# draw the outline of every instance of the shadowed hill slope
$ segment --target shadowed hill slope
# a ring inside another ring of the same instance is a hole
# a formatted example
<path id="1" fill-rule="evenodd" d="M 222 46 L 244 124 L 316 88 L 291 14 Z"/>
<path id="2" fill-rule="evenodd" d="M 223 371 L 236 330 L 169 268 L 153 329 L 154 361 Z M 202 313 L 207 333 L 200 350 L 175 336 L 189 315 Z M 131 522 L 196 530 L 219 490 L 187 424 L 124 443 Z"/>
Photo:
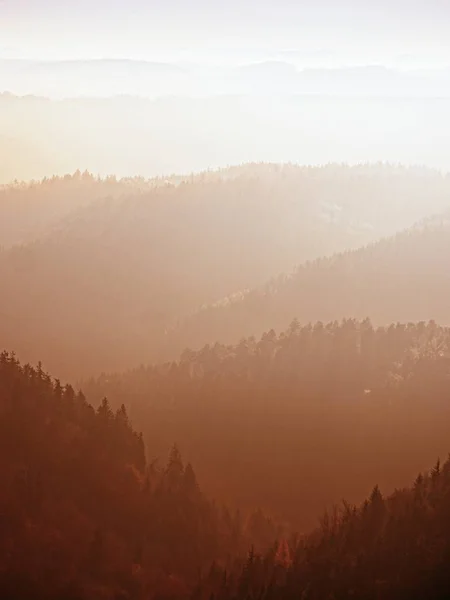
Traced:
<path id="1" fill-rule="evenodd" d="M 50 378 L 40 366 L 20 365 L 13 355 L 3 352 L 0 357 L 0 465 L 2 476 L 0 495 L 0 597 L 12 600 L 27 598 L 85 600 L 96 598 L 143 598 L 184 597 L 203 569 L 207 569 L 215 559 L 224 565 L 229 564 L 253 542 L 263 549 L 278 534 L 275 525 L 259 511 L 247 519 L 207 499 L 201 491 L 191 464 L 184 465 L 177 447 L 172 448 L 167 465 L 162 466 L 146 461 L 142 437 L 133 430 L 124 407 L 113 412 L 105 399 L 96 412 L 82 394 Z"/>
<path id="2" fill-rule="evenodd" d="M 376 485 L 366 500 L 359 506 L 344 502 L 322 518 L 320 527 L 311 535 L 274 544 L 268 553 L 261 555 L 251 551 L 247 560 L 240 571 L 229 573 L 219 569 L 209 575 L 198 589 L 197 598 L 208 598 L 216 594 L 223 598 L 255 600 L 264 597 L 273 600 L 305 598 L 320 600 L 354 598 L 372 600 L 382 598 L 386 600 L 446 600 L 450 595 L 450 580 L 448 566 L 450 550 L 450 459 L 443 463 L 438 461 L 432 469 L 418 475 L 411 487 L 398 489 L 392 495 L 384 496 Z"/>
<path id="3" fill-rule="evenodd" d="M 418 471 L 447 451 L 450 410 L 450 331 L 433 323 L 395 324 L 385 328 L 374 328 L 370 321 L 342 321 L 303 327 L 295 320 L 285 333 L 266 332 L 261 339 L 248 338 L 233 346 L 216 344 L 195 352 L 186 351 L 179 362 L 140 368 L 125 374 L 108 374 L 82 386 L 91 400 L 97 402 L 106 395 L 114 406 L 126 405 L 134 421 L 143 431 L 145 441 L 153 454 L 164 453 L 172 439 L 177 439 L 189 452 L 207 489 L 215 496 L 228 497 L 242 505 L 260 504 L 282 518 L 286 518 L 302 529 L 311 526 L 320 510 L 344 497 L 351 501 L 360 501 L 375 480 L 387 491 L 408 481 Z"/>

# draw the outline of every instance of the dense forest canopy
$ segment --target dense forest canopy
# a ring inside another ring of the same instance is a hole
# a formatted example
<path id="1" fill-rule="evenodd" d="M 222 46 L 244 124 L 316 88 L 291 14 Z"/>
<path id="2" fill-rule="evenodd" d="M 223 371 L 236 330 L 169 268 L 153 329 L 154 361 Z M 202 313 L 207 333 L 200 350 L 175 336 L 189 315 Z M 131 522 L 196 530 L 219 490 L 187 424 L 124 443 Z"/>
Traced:
<path id="1" fill-rule="evenodd" d="M 446 600 L 450 594 L 450 579 L 448 571 L 450 526 L 449 500 L 450 496 L 450 458 L 443 464 L 438 460 L 432 469 L 418 475 L 411 487 L 398 489 L 390 496 L 384 496 L 377 484 L 366 499 L 359 507 L 345 501 L 324 516 L 318 529 L 310 535 L 276 544 L 266 553 L 261 554 L 250 551 L 247 560 L 240 570 L 228 572 L 216 567 L 195 591 L 193 598 L 218 597 L 225 600 L 233 598 L 253 600 L 264 598 L 272 600 L 307 598 L 313 600 L 342 600 L 350 598 L 373 600 L 423 600 Z"/>
<path id="2" fill-rule="evenodd" d="M 68 216 L 96 200 L 104 198 L 114 198 L 150 189 L 158 184 L 158 180 L 147 181 L 142 178 L 123 179 L 118 180 L 113 176 L 101 179 L 87 172 L 77 171 L 71 175 L 67 175 L 60 177 L 55 176 L 31 183 L 17 182 L 7 185 L 0 186 L 0 247 L 6 248 L 13 245 L 29 243 L 47 234 L 53 229 L 61 226 L 61 222 Z"/>
<path id="3" fill-rule="evenodd" d="M 136 0 L 0 0 L 0 600 L 450 600 L 450 62 L 450 9 L 448 1 L 269 0 L 256 6 L 254 0 L 159 2 Z"/>
<path id="4" fill-rule="evenodd" d="M 377 325 L 399 321 L 415 321 L 435 319 L 444 324 L 450 324 L 450 313 L 447 300 L 450 293 L 450 277 L 447 264 L 450 253 L 450 212 L 426 220 L 412 228 L 359 249 L 336 254 L 300 264 L 292 273 L 272 278 L 265 285 L 248 290 L 202 308 L 196 313 L 180 321 L 168 334 L 168 342 L 181 351 L 187 346 L 198 348 L 207 343 L 213 343 L 217 340 L 232 344 L 241 336 L 259 335 L 269 328 L 284 329 L 292 318 L 299 318 L 302 323 L 318 320 L 327 321 L 349 317 L 365 318 L 368 314 Z"/>
<path id="5" fill-rule="evenodd" d="M 0 543 L 0 597 L 12 600 L 27 598 L 42 599 L 147 598 L 165 594 L 183 597 L 214 560 L 228 568 L 252 544 L 264 551 L 278 534 L 275 524 L 258 510 L 246 516 L 210 501 L 202 494 L 191 464 L 184 465 L 179 451 L 175 445 L 165 466 L 146 459 L 142 437 L 131 426 L 124 406 L 113 412 L 106 398 L 95 411 L 82 394 L 52 378 L 39 366 L 21 365 L 13 355 L 3 352 L 0 356 L 0 459 L 2 478 L 0 493 L 1 536 Z"/>
<path id="6" fill-rule="evenodd" d="M 432 470 L 418 476 L 411 489 L 399 489 L 385 498 L 377 484 L 361 507 L 345 501 L 325 514 L 312 534 L 287 536 L 258 510 L 245 520 L 207 500 L 200 490 L 192 466 L 185 466 L 175 445 L 164 468 L 146 460 L 142 438 L 132 429 L 124 405 L 114 412 L 105 398 L 95 412 L 82 393 L 49 377 L 40 367 L 21 366 L 13 354 L 0 354 L 0 410 L 2 486 L 0 492 L 2 536 L 0 546 L 0 594 L 12 600 L 23 598 L 85 600 L 95 599 L 145 599 L 256 598 L 291 599 L 301 595 L 319 600 L 353 597 L 375 598 L 446 599 L 450 589 L 448 574 L 449 536 L 448 524 L 449 464 L 437 462 Z M 448 395 L 448 332 L 431 323 L 373 331 L 367 321 L 355 329 L 353 322 L 333 330 L 349 350 L 358 328 L 360 348 L 365 347 L 380 368 L 380 351 L 391 349 L 391 360 L 406 350 L 403 366 L 397 363 L 396 386 L 385 386 L 385 399 L 378 395 L 383 407 L 399 402 L 399 381 L 407 385 L 408 404 L 401 407 L 404 417 L 420 399 L 419 389 L 440 404 Z M 333 327 L 300 328 L 293 322 L 290 333 L 277 341 L 291 338 L 288 347 L 314 334 L 322 343 L 312 345 L 323 354 L 323 336 L 332 338 Z M 304 487 L 307 481 L 291 464 L 289 486 L 299 475 Z M 249 444 L 241 452 L 241 461 L 249 453 Z M 244 549 L 251 546 L 247 560 L 243 560 Z M 199 378 L 198 371 L 191 369 L 191 379 Z M 365 437 L 366 449 L 375 440 Z M 310 469 L 317 468 L 311 455 Z M 426 419 L 421 432 L 426 435 Z"/>
<path id="7" fill-rule="evenodd" d="M 450 341 L 448 257 L 450 253 L 450 178 L 434 171 L 384 165 L 306 167 L 255 163 L 192 175 L 154 178 L 103 179 L 86 172 L 0 188 L 0 346 L 15 351 L 0 353 L 0 596 L 13 600 L 277 600 L 418 599 L 443 600 L 449 595 L 449 462 L 435 461 L 449 452 Z M 420 471 L 412 488 L 405 488 Z"/>
<path id="8" fill-rule="evenodd" d="M 203 305 L 211 304 L 231 294 L 257 286 L 278 273 L 288 272 L 306 260 L 360 246 L 392 233 L 448 206 L 450 195 L 450 179 L 432 171 L 379 165 L 309 167 L 252 164 L 191 177 L 156 181 L 97 179 L 86 173 L 27 186 L 15 186 L 0 191 L 0 211 L 4 245 L 23 239 L 35 240 L 6 250 L 0 254 L 0 275 L 4 286 L 0 301 L 0 333 L 5 347 L 14 348 L 20 358 L 34 362 L 40 360 L 57 375 L 68 378 L 95 374 L 103 370 L 122 370 L 140 363 L 176 357 L 186 347 L 226 339 L 212 320 L 211 328 L 196 324 L 194 334 L 171 333 L 174 326 Z M 286 313 L 282 328 L 296 315 L 302 320 L 371 314 L 364 304 L 355 312 L 354 303 L 338 302 L 333 315 L 320 314 L 320 301 L 315 314 L 306 314 L 294 293 L 290 302 L 273 315 L 274 323 L 258 318 L 265 307 L 255 309 L 243 327 L 225 324 L 227 341 L 235 341 L 250 332 L 259 335 L 270 326 L 280 327 L 280 313 Z M 310 293 L 315 306 L 317 289 L 312 284 Z M 407 304 L 405 315 L 414 314 Z"/>
<path id="9" fill-rule="evenodd" d="M 124 374 L 106 374 L 82 386 L 94 403 L 106 395 L 114 407 L 125 404 L 152 454 L 161 454 L 173 438 L 178 440 L 193 459 L 206 489 L 216 496 L 224 496 L 242 505 L 251 506 L 264 500 L 263 508 L 303 529 L 311 527 L 319 510 L 345 497 L 352 501 L 360 501 L 375 480 L 388 491 L 412 478 L 416 472 L 447 451 L 450 383 L 450 330 L 434 323 L 394 324 L 388 327 L 374 327 L 369 320 L 359 321 L 350 319 L 340 322 L 318 323 L 303 326 L 295 319 L 288 330 L 277 335 L 272 329 L 259 339 L 248 338 L 231 347 L 217 343 L 195 352 L 186 350 L 178 362 L 139 368 Z"/>

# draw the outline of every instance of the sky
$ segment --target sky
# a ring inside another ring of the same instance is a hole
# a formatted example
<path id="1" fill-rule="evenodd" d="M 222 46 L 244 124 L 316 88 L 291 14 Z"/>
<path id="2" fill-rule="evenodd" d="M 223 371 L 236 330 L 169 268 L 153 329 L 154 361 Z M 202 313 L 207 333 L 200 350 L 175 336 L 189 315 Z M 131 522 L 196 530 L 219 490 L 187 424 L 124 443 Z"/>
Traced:
<path id="1" fill-rule="evenodd" d="M 111 58 L 125 58 L 164 61 L 244 62 L 272 56 L 286 57 L 302 66 L 321 57 L 324 62 L 332 60 L 342 64 L 389 64 L 402 61 L 413 66 L 450 65 L 450 0 L 442 0 L 257 0 L 89 0 L 0 0 L 0 58 L 74 59 Z"/>

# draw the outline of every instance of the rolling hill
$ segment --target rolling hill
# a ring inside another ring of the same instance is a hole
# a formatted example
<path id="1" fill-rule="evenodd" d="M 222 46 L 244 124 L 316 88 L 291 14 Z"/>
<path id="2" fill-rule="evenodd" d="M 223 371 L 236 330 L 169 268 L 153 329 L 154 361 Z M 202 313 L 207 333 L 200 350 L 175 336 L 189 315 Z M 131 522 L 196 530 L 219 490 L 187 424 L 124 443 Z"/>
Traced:
<path id="1" fill-rule="evenodd" d="M 364 318 L 368 316 L 376 323 L 381 325 L 403 320 L 412 321 L 435 319 L 444 324 L 450 324 L 450 312 L 447 300 L 450 293 L 450 276 L 447 264 L 450 253 L 450 217 L 448 213 L 423 222 L 417 226 L 359 249 L 337 254 L 301 264 L 290 274 L 271 279 L 263 286 L 235 294 L 201 310 L 182 321 L 168 333 L 171 343 L 180 351 L 187 346 L 197 348 L 217 340 L 231 344 L 242 337 L 258 335 L 271 328 L 282 332 L 295 317 L 303 323 L 320 320 L 325 322 L 347 317 Z"/>
<path id="2" fill-rule="evenodd" d="M 6 248 L 15 245 L 21 245 L 35 241 L 61 226 L 61 221 L 70 214 L 89 205 L 93 201 L 104 198 L 114 198 L 154 188 L 158 184 L 157 180 L 148 181 L 140 178 L 118 180 L 114 177 L 100 179 L 87 172 L 82 173 L 78 171 L 73 174 L 57 177 L 45 178 L 40 181 L 34 181 L 30 183 L 21 182 L 0 186 L 0 247 Z"/>
<path id="3" fill-rule="evenodd" d="M 297 320 L 278 335 L 271 329 L 258 338 L 248 337 L 233 345 L 214 343 L 195 352 L 186 350 L 178 361 L 156 365 L 148 365 L 123 373 L 107 373 L 81 385 L 92 403 L 98 404 L 105 395 L 116 409 L 124 403 L 134 423 L 142 430 L 149 453 L 156 456 L 165 454 L 175 438 L 192 458 L 206 490 L 212 495 L 242 506 L 260 506 L 281 521 L 287 520 L 301 532 L 311 528 L 322 511 L 345 498 L 350 502 L 361 502 L 375 481 L 387 493 L 409 481 L 416 473 L 447 453 L 450 381 L 450 330 L 431 322 L 389 324 L 385 327 L 376 327 L 368 320 L 347 320 L 301 326 Z"/>
<path id="4" fill-rule="evenodd" d="M 175 183 L 161 183 L 148 190 L 127 193 L 131 182 L 96 182 L 93 178 L 49 181 L 24 191 L 11 191 L 12 202 L 4 204 L 18 210 L 34 197 L 43 214 L 63 205 L 62 212 L 78 205 L 89 204 L 69 213 L 52 230 L 30 244 L 18 245 L 0 254 L 2 293 L 0 300 L 0 338 L 4 346 L 14 348 L 23 360 L 35 362 L 40 359 L 60 377 L 80 377 L 106 370 L 121 370 L 139 363 L 176 356 L 184 345 L 196 345 L 205 333 L 204 326 L 195 327 L 194 336 L 172 338 L 171 330 L 183 317 L 240 289 L 257 287 L 275 273 L 290 271 L 298 263 L 344 249 L 355 248 L 411 224 L 415 220 L 448 205 L 450 181 L 436 172 L 376 165 L 351 168 L 333 165 L 321 168 L 271 165 L 249 165 L 239 168 L 200 175 Z M 258 307 L 244 327 L 230 325 L 226 335 L 241 337 L 254 325 L 267 327 Z M 299 306 L 283 305 L 284 316 L 268 314 L 269 328 L 300 313 Z M 222 334 L 213 323 L 206 333 L 215 342 Z M 349 315 L 355 306 L 340 304 L 341 313 Z M 112 197 L 89 203 L 91 198 L 107 193 Z"/>

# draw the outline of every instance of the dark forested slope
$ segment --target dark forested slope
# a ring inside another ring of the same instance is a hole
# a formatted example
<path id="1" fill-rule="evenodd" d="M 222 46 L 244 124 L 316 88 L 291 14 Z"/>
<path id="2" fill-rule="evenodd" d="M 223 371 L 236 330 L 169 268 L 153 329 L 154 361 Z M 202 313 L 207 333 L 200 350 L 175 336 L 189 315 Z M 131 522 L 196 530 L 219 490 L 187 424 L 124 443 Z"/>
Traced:
<path id="1" fill-rule="evenodd" d="M 190 465 L 184 466 L 178 449 L 173 447 L 165 468 L 146 461 L 142 439 L 131 427 L 124 406 L 114 413 L 105 399 L 95 412 L 82 395 L 52 379 L 39 367 L 21 366 L 12 354 L 0 354 L 0 464 L 2 476 L 0 491 L 0 597 L 15 600 L 27 598 L 47 600 L 118 600 L 257 599 L 288 600 L 301 597 L 316 600 L 356 598 L 396 600 L 447 600 L 450 590 L 448 563 L 450 552 L 450 462 L 440 463 L 417 477 L 412 488 L 402 488 L 403 475 L 395 474 L 401 486 L 385 497 L 377 484 L 361 506 L 346 501 L 325 513 L 318 528 L 310 534 L 286 535 L 258 510 L 245 522 L 238 511 L 234 514 L 205 499 Z M 284 456 L 281 466 L 269 458 L 280 451 L 280 439 L 266 437 L 267 452 L 259 454 L 265 478 L 279 494 L 293 499 L 293 511 L 301 521 L 304 496 L 321 490 L 321 483 L 330 476 L 318 450 L 323 444 L 332 466 L 350 490 L 355 479 L 381 481 L 384 472 L 395 473 L 395 463 L 424 463 L 439 444 L 430 445 L 431 434 L 448 445 L 449 349 L 450 333 L 432 323 L 373 330 L 368 323 L 347 322 L 342 325 L 301 329 L 293 322 L 290 332 L 279 338 L 269 334 L 253 351 L 241 352 L 237 369 L 235 349 L 220 347 L 183 359 L 191 380 L 216 382 L 235 391 L 241 374 L 249 383 L 258 372 L 259 388 L 279 392 L 289 379 L 305 380 L 305 363 L 299 374 L 287 366 L 300 345 L 311 376 L 308 382 L 313 402 L 332 414 L 336 431 L 345 423 L 332 408 L 339 397 L 340 412 L 347 412 L 350 404 L 342 401 L 344 390 L 353 390 L 351 429 L 342 430 L 338 446 L 333 439 L 325 441 L 318 421 L 303 413 L 318 440 L 313 452 L 302 424 L 296 423 L 299 448 L 295 456 Z M 258 482 L 259 472 L 251 460 L 256 440 L 246 422 L 247 443 L 242 447 L 238 429 L 229 439 L 240 451 L 231 468 L 246 464 L 248 483 L 257 485 L 260 501 L 266 497 Z M 340 377 L 322 379 L 312 367 L 315 357 L 330 357 L 331 347 L 338 351 Z M 272 371 L 266 359 L 271 356 L 287 362 L 275 385 L 268 374 Z M 287 399 L 305 406 L 307 397 L 285 395 L 281 408 L 293 419 Z M 129 391 L 136 394 L 136 381 L 143 381 L 152 371 L 128 376 Z M 277 429 L 277 414 L 265 396 L 273 431 Z M 369 420 L 372 428 L 392 426 L 392 434 L 370 434 Z M 174 364 L 169 373 L 180 384 L 184 376 Z M 239 402 L 256 400 L 260 412 L 262 395 L 253 393 Z M 358 447 L 352 448 L 355 430 L 361 428 Z M 184 398 L 201 420 L 202 409 Z M 227 412 L 218 398 L 215 408 L 223 417 Z M 337 391 L 333 399 L 323 397 L 330 386 Z M 175 396 L 165 418 L 178 407 Z M 381 372 L 387 374 L 391 385 L 382 384 Z M 221 477 L 228 476 L 219 463 L 215 466 Z M 374 469 L 375 448 L 378 452 L 379 470 Z M 204 454 L 216 452 L 212 445 L 203 448 Z M 360 385 L 373 385 L 359 396 Z M 346 457 L 341 444 L 349 440 Z M 284 487 L 278 476 L 282 465 Z M 250 547 L 247 560 L 241 558 Z"/>
<path id="2" fill-rule="evenodd" d="M 432 470 L 418 475 L 411 487 L 398 489 L 390 496 L 383 496 L 378 486 L 374 487 L 369 497 L 359 506 L 344 502 L 323 517 L 320 528 L 311 535 L 274 544 L 270 552 L 261 555 L 251 551 L 241 571 L 228 572 L 216 567 L 196 590 L 195 598 L 217 597 L 224 599 L 254 600 L 264 598 L 271 600 L 291 600 L 302 598 L 313 600 L 346 600 L 350 598 L 370 600 L 446 600 L 450 597 L 450 577 L 448 565 L 450 554 L 450 459 L 443 463 L 437 462 Z"/>
<path id="3" fill-rule="evenodd" d="M 52 379 L 39 367 L 21 366 L 13 356 L 4 352 L 0 356 L 0 467 L 2 475 L 0 490 L 0 597 L 11 600 L 36 599 L 95 599 L 184 597 L 201 572 L 215 560 L 226 566 L 252 543 L 263 549 L 277 534 L 275 526 L 258 511 L 245 521 L 238 511 L 234 514 L 210 501 L 202 494 L 191 465 L 184 466 L 179 451 L 173 447 L 166 467 L 145 460 L 143 439 L 131 427 L 124 406 L 113 413 L 105 399 L 95 412 L 82 395 Z"/>
<path id="4" fill-rule="evenodd" d="M 301 528 L 310 527 L 320 510 L 343 497 L 359 502 L 375 480 L 387 491 L 406 483 L 416 472 L 447 451 L 450 413 L 450 331 L 431 322 L 376 328 L 368 321 L 347 320 L 303 327 L 295 320 L 287 331 L 278 335 L 273 330 L 264 334 L 261 339 L 249 338 L 234 346 L 215 344 L 196 352 L 186 351 L 179 362 L 141 368 L 122 375 L 108 374 L 83 386 L 93 402 L 108 396 L 113 406 L 124 404 L 144 434 L 144 439 L 152 454 L 164 453 L 172 439 L 177 439 L 189 452 L 207 490 L 216 496 L 225 497 L 247 506 L 258 504 Z"/>
<path id="5" fill-rule="evenodd" d="M 0 463 L 3 481 L 0 490 L 0 596 L 8 599 L 83 600 L 222 598 L 287 600 L 300 597 L 321 600 L 356 598 L 396 600 L 447 600 L 450 590 L 448 563 L 450 552 L 450 462 L 437 462 L 432 470 L 418 476 L 410 489 L 399 487 L 389 496 L 383 496 L 377 484 L 360 507 L 345 501 L 324 514 L 316 531 L 299 536 L 282 533 L 258 510 L 244 523 L 238 511 L 234 515 L 207 500 L 200 490 L 192 466 L 185 466 L 175 446 L 164 469 L 146 461 L 141 437 L 131 428 L 124 406 L 114 413 L 105 399 L 95 412 L 82 395 L 52 379 L 39 367 L 21 366 L 12 354 L 0 354 Z M 309 350 L 304 356 L 326 356 L 331 346 L 340 351 L 342 376 L 321 384 L 318 372 L 308 380 L 314 403 L 322 403 L 333 413 L 335 429 L 342 426 L 331 402 L 322 396 L 331 383 L 341 393 L 352 388 L 355 395 L 359 385 L 349 385 L 349 356 L 356 354 L 351 340 L 359 339 L 360 357 L 353 365 L 363 382 L 373 384 L 351 407 L 353 430 L 363 425 L 362 412 L 395 429 L 396 454 L 389 435 L 370 435 L 367 426 L 360 431 L 361 445 L 344 458 L 333 439 L 323 440 L 317 420 L 309 423 L 333 460 L 330 466 L 349 479 L 378 475 L 381 480 L 385 471 L 395 472 L 394 461 L 412 464 L 430 453 L 430 428 L 443 444 L 448 438 L 448 410 L 444 410 L 449 394 L 448 348 L 450 333 L 431 323 L 373 331 L 368 323 L 346 323 L 340 328 L 330 326 L 301 329 L 293 322 L 290 332 L 277 340 L 273 335 L 265 336 L 266 359 L 268 345 L 286 360 L 295 346 L 310 338 Z M 312 453 L 304 428 L 296 423 L 299 447 L 295 462 L 285 456 L 281 466 L 269 458 L 280 448 L 273 436 L 264 440 L 271 453 L 259 453 L 266 478 L 278 493 L 284 492 L 278 473 L 282 470 L 287 494 L 297 503 L 293 510 L 301 521 L 304 505 L 297 497 L 299 483 L 306 495 L 330 476 L 316 447 Z M 204 380 L 207 374 L 236 390 L 237 368 L 217 369 L 206 351 L 189 361 L 191 380 Z M 244 461 L 249 483 L 258 485 L 258 472 L 251 463 L 255 436 L 241 447 L 238 434 L 231 437 L 240 454 L 233 467 Z M 271 391 L 295 376 L 295 369 L 285 368 L 277 386 L 270 384 Z M 251 381 L 259 359 L 247 363 L 247 381 Z M 372 447 L 378 445 L 379 471 L 374 470 Z M 387 372 L 392 385 L 380 385 L 380 371 Z M 269 410 L 272 430 L 277 428 L 276 411 Z M 261 377 L 260 388 L 267 388 L 271 377 Z M 233 350 L 228 348 L 228 368 L 233 366 Z M 339 445 L 352 434 L 343 430 Z M 245 548 L 251 548 L 247 560 L 241 560 Z M 287 402 L 281 408 L 293 418 Z M 222 416 L 226 414 L 219 402 L 216 406 Z M 341 412 L 350 407 L 340 400 Z M 219 461 L 216 469 L 226 478 Z M 212 444 L 205 449 L 216 455 Z M 239 363 L 246 363 L 241 350 Z M 169 410 L 177 410 L 175 399 Z M 302 468 L 302 455 L 308 468 Z"/>
<path id="6" fill-rule="evenodd" d="M 97 178 L 87 172 L 82 173 L 78 171 L 73 174 L 60 177 L 53 177 L 29 183 L 18 182 L 8 185 L 0 186 L 0 247 L 6 248 L 16 244 L 23 244 L 34 241 L 60 226 L 63 219 L 74 212 L 101 198 L 114 198 L 139 192 L 154 187 L 158 184 L 157 180 L 147 181 L 141 178 L 125 179 L 118 180 L 114 177 L 108 177 L 104 179 Z"/>
<path id="7" fill-rule="evenodd" d="M 238 290 L 259 286 L 275 273 L 291 271 L 295 265 L 318 256 L 367 244 L 447 205 L 449 200 L 450 180 L 435 172 L 380 165 L 352 167 L 331 165 L 323 168 L 269 165 L 248 165 L 238 168 L 155 184 L 150 191 L 122 195 L 119 191 L 147 185 L 139 180 L 98 182 L 88 174 L 69 179 L 44 182 L 26 192 L 5 189 L 0 196 L 0 208 L 18 210 L 35 201 L 38 215 L 59 211 L 68 193 L 67 207 L 79 204 L 98 194 L 117 196 L 95 202 L 68 214 L 58 228 L 34 242 L 0 253 L 2 292 L 0 296 L 0 334 L 5 346 L 14 348 L 22 359 L 34 362 L 41 359 L 52 372 L 66 378 L 131 367 L 137 363 L 177 356 L 181 347 L 198 344 L 205 336 L 210 340 L 223 339 L 223 332 L 213 321 L 194 325 L 194 335 L 173 337 L 164 332 L 188 314 Z M 251 319 L 244 310 L 244 323 L 225 325 L 228 338 L 237 339 L 247 331 L 280 324 L 280 311 L 266 311 L 264 305 L 250 308 Z M 293 301 L 280 309 L 289 318 L 295 315 L 305 318 L 295 294 L 286 293 Z M 362 314 L 352 304 L 336 303 L 335 314 Z M 309 298 L 318 309 L 315 283 L 306 280 L 298 285 L 311 289 Z M 25 237 L 31 232 L 25 220 L 15 221 L 23 223 Z M 331 292 L 339 294 L 345 278 Z M 329 295 L 326 276 L 321 284 Z M 40 220 L 33 217 L 32 227 Z"/>

